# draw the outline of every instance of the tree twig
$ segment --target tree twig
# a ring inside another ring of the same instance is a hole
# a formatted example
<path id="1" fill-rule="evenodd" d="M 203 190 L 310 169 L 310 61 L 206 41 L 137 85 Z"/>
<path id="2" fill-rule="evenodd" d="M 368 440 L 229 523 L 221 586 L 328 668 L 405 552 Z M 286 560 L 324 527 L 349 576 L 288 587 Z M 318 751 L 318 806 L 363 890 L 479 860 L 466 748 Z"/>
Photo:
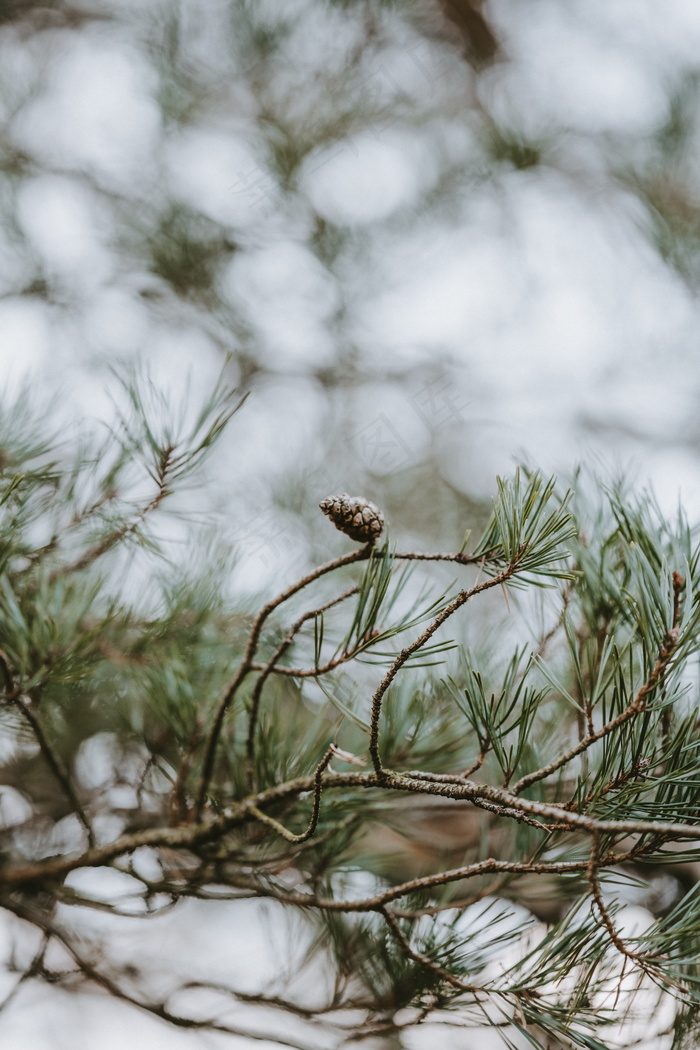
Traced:
<path id="1" fill-rule="evenodd" d="M 251 670 L 263 625 L 271 613 L 283 603 L 315 580 L 342 567 L 367 559 L 373 550 L 370 545 L 335 559 L 319 567 L 296 582 L 263 606 L 253 622 L 243 659 L 236 673 L 223 694 L 215 711 L 206 741 L 199 787 L 196 798 L 195 815 L 198 820 L 201 815 L 213 770 L 214 758 L 225 715 L 238 689 Z"/>
<path id="2" fill-rule="evenodd" d="M 586 736 L 576 745 L 547 765 L 521 778 L 512 788 L 513 793 L 519 793 L 531 784 L 543 779 L 570 761 L 644 710 L 648 699 L 660 681 L 672 658 L 678 636 L 670 638 L 661 650 L 654 666 L 649 676 L 627 708 L 595 732 Z"/>
<path id="3" fill-rule="evenodd" d="M 70 776 L 61 759 L 49 743 L 37 714 L 33 710 L 30 703 L 25 699 L 18 684 L 8 656 L 4 651 L 0 649 L 0 669 L 5 685 L 5 699 L 14 705 L 30 727 L 41 752 L 50 770 L 62 789 L 67 799 L 71 804 L 87 835 L 89 847 L 95 845 L 91 825 L 74 789 Z"/>
<path id="4" fill-rule="evenodd" d="M 162 451 L 156 479 L 157 488 L 153 497 L 128 520 L 123 522 L 87 550 L 76 560 L 69 565 L 57 568 L 49 577 L 50 582 L 85 569 L 120 543 L 123 539 L 137 531 L 147 517 L 158 508 L 163 501 L 170 493 L 169 476 L 173 466 L 173 454 L 175 450 L 173 446 L 166 446 Z"/>
<path id="5" fill-rule="evenodd" d="M 382 781 L 387 775 L 383 767 L 379 751 L 379 735 L 383 698 L 396 675 L 413 653 L 422 648 L 443 623 L 470 599 L 483 591 L 502 584 L 512 576 L 517 568 L 513 564 L 494 576 L 470 588 L 460 591 L 450 603 L 442 610 L 416 639 L 399 652 L 384 676 L 373 696 L 371 713 L 369 751 L 377 777 Z"/>
<path id="6" fill-rule="evenodd" d="M 311 817 L 306 830 L 299 834 L 292 833 L 279 822 L 265 813 L 258 807 L 254 805 L 249 806 L 249 812 L 255 817 L 272 828 L 290 843 L 299 844 L 308 840 L 314 833 L 318 824 L 323 784 L 323 774 L 335 752 L 330 746 L 317 766 L 314 776 L 314 793 Z"/>
<path id="7" fill-rule="evenodd" d="M 354 586 L 318 608 L 306 612 L 293 623 L 285 637 L 267 663 L 261 667 L 261 672 L 255 684 L 250 704 L 246 742 L 246 757 L 249 785 L 254 788 L 254 761 L 255 735 L 262 692 L 266 679 L 276 668 L 277 661 L 281 658 L 290 646 L 298 633 L 305 623 L 342 602 L 359 591 L 359 586 Z M 323 674 L 325 670 L 317 669 L 316 674 Z M 256 670 L 258 665 L 251 665 L 251 670 Z"/>

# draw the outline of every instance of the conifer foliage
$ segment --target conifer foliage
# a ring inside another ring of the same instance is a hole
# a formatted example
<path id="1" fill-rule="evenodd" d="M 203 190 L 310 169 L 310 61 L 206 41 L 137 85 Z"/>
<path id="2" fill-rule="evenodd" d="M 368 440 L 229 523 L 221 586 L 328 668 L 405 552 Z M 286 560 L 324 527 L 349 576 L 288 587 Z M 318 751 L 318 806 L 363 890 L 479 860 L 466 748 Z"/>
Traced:
<path id="1" fill-rule="evenodd" d="M 649 884 L 661 864 L 682 872 L 699 859 L 698 791 L 700 734 L 692 666 L 700 641 L 700 549 L 683 516 L 668 524 L 648 496 L 634 497 L 618 485 L 585 502 L 583 478 L 567 493 L 529 469 L 499 480 L 490 518 L 476 543 L 454 552 L 421 552 L 336 537 L 343 552 L 291 582 L 252 613 L 220 589 L 226 573 L 212 555 L 197 578 L 183 574 L 174 555 L 163 556 L 152 524 L 177 488 L 190 480 L 241 403 L 219 388 L 190 423 L 168 424 L 164 399 L 145 383 L 126 382 L 126 410 L 102 448 L 67 450 L 44 439 L 25 402 L 3 416 L 0 647 L 3 792 L 14 791 L 29 809 L 21 820 L 6 821 L 0 842 L 0 905 L 43 932 L 42 948 L 21 978 L 90 982 L 175 1024 L 239 1032 L 215 1017 L 187 1016 L 140 992 L 103 943 L 99 956 L 73 934 L 70 916 L 94 904 L 70 879 L 79 870 L 113 868 L 131 877 L 144 918 L 191 898 L 271 898 L 314 930 L 309 952 L 332 960 L 336 971 L 324 1003 L 246 994 L 268 1010 L 291 1010 L 322 1027 L 329 1046 L 382 1032 L 394 1039 L 440 1010 L 456 1025 L 496 1024 L 510 1041 L 525 1035 L 532 1045 L 600 1048 L 634 998 L 629 985 L 675 1001 L 679 1041 L 699 1000 L 700 895 L 680 877 L 646 929 L 630 934 L 624 924 L 625 889 Z M 427 806 L 458 819 L 457 864 L 436 850 L 419 873 L 391 869 L 383 840 Z M 123 757 L 123 781 L 134 790 L 116 800 L 85 783 L 81 762 L 87 742 L 107 739 Z M 121 555 L 137 546 L 158 566 L 129 599 L 117 587 Z M 460 577 L 447 591 L 428 594 L 416 581 L 439 573 L 439 563 L 449 563 Z M 540 623 L 529 645 L 511 641 L 513 622 Z M 70 971 L 52 969 L 48 947 L 54 941 L 73 959 Z M 522 922 L 522 907 L 556 903 L 546 921 Z M 470 646 L 458 642 L 461 621 L 470 617 Z M 499 619 L 488 592 L 510 611 Z M 101 904 L 118 916 L 121 903 Z"/>

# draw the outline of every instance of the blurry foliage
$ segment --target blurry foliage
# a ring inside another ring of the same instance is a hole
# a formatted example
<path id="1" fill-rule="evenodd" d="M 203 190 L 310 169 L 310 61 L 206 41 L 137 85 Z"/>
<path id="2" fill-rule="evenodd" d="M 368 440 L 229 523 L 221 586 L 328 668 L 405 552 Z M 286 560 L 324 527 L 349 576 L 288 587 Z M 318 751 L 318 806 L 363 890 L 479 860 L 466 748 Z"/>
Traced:
<path id="1" fill-rule="evenodd" d="M 488 131 L 485 136 L 486 151 L 488 155 L 494 162 L 508 164 L 518 171 L 536 167 L 545 162 L 548 143 L 544 140 L 540 142 L 528 139 L 521 134 L 515 133 L 503 126 L 498 125 L 492 121 L 487 122 Z"/>
<path id="2" fill-rule="evenodd" d="M 97 12 L 84 9 L 80 4 L 72 5 L 62 0 L 0 0 L 0 24 L 31 22 L 31 28 L 37 29 L 57 27 L 77 28 L 83 21 L 100 16 Z"/>
<path id="3" fill-rule="evenodd" d="M 548 167 L 586 187 L 576 157 L 583 145 L 594 153 L 611 189 L 620 181 L 645 205 L 648 233 L 665 260 L 695 286 L 700 239 L 694 157 L 697 133 L 697 72 L 688 66 L 669 80 L 669 116 L 652 138 L 575 132 L 527 113 L 527 127 L 499 115 L 482 77 L 507 69 L 510 58 L 508 12 L 476 0 L 305 0 L 289 4 L 229 0 L 221 4 L 70 5 L 11 0 L 0 7 L 2 30 L 38 44 L 24 75 L 6 74 L 9 111 L 0 144 L 5 181 L 1 209 L 23 272 L 4 294 L 47 299 L 55 309 L 74 311 L 83 291 L 66 294 L 26 240 L 15 215 L 15 199 L 26 178 L 48 173 L 70 178 L 97 198 L 118 230 L 110 245 L 116 256 L 115 281 L 136 273 L 142 302 L 157 326 L 168 315 L 203 331 L 232 358 L 231 379 L 253 389 L 272 376 L 302 374 L 316 379 L 331 402 L 322 439 L 328 469 L 359 488 L 370 490 L 377 480 L 373 466 L 349 454 L 338 404 L 362 392 L 365 383 L 417 378 L 427 363 L 392 365 L 391 354 L 377 356 L 369 370 L 365 353 L 358 354 L 355 307 L 381 243 L 432 218 L 438 227 L 463 218 L 463 206 L 472 188 L 502 179 L 504 168 L 533 173 Z M 146 60 L 155 77 L 150 87 L 163 121 L 159 147 L 169 148 L 184 131 L 213 132 L 245 146 L 251 159 L 230 173 L 230 197 L 244 205 L 239 219 L 214 218 L 207 201 L 184 200 L 159 156 L 154 170 L 128 183 L 110 182 L 68 156 L 54 162 L 32 156 L 19 138 L 25 114 L 41 94 L 41 69 L 90 31 Z M 307 246 L 338 293 L 339 307 L 323 321 L 333 350 L 324 362 L 297 362 L 249 317 L 221 278 L 234 253 L 243 272 L 249 255 L 279 237 Z M 371 142 L 400 132 L 419 141 L 435 172 L 415 201 L 366 227 L 321 214 L 308 194 L 308 174 L 346 150 L 355 155 L 362 136 Z M 446 478 L 440 466 L 447 450 L 438 441 L 419 455 L 414 469 L 390 480 L 407 526 L 437 538 L 433 524 L 461 514 L 465 498 Z M 418 517 L 419 502 L 410 498 L 417 473 L 431 479 L 430 503 L 437 513 Z M 463 428 L 459 456 L 464 461 L 474 454 L 473 436 Z M 449 353 L 429 365 L 456 379 Z"/>
<path id="4" fill-rule="evenodd" d="M 621 164 L 621 180 L 639 196 L 647 211 L 650 234 L 659 253 L 694 289 L 700 280 L 700 188 L 696 183 L 697 136 L 699 128 L 700 74 L 694 70 L 684 74 L 670 97 L 668 119 L 645 146 L 635 164 Z"/>
<path id="5" fill-rule="evenodd" d="M 175 206 L 163 216 L 156 230 L 148 233 L 146 246 L 150 255 L 150 270 L 170 285 L 179 296 L 209 299 L 216 295 L 214 291 L 218 271 L 237 246 L 214 224 L 203 217 L 181 206 Z"/>

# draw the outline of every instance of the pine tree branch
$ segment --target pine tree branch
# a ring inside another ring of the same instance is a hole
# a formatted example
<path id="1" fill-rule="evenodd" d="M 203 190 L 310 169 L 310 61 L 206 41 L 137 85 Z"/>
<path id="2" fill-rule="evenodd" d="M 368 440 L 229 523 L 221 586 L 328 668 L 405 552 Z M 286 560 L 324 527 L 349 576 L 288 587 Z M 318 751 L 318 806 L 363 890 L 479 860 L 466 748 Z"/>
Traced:
<path id="1" fill-rule="evenodd" d="M 254 787 L 254 761 L 255 735 L 262 692 L 266 680 L 271 673 L 277 670 L 275 665 L 291 645 L 296 636 L 305 623 L 342 602 L 359 591 L 359 586 L 354 586 L 318 608 L 306 612 L 291 626 L 287 634 L 266 665 L 257 665 L 251 664 L 251 670 L 255 670 L 260 666 L 261 672 L 256 682 L 251 699 L 246 740 L 246 756 L 249 786 Z M 318 669 L 315 674 L 323 674 L 325 670 Z"/>
<path id="2" fill-rule="evenodd" d="M 347 565 L 368 559 L 373 548 L 369 545 L 324 564 L 293 584 L 275 598 L 263 606 L 253 622 L 243 659 L 236 673 L 220 700 L 214 715 L 205 746 L 201 777 L 196 799 L 195 813 L 197 820 L 201 815 L 213 771 L 215 753 L 226 713 L 238 689 L 252 668 L 263 625 L 271 613 L 283 603 L 320 577 Z"/>
<path id="3" fill-rule="evenodd" d="M 279 889 L 279 899 L 289 903 L 317 908 L 321 910 L 358 913 L 375 911 L 410 894 L 446 886 L 452 883 L 497 873 L 505 873 L 509 875 L 562 875 L 585 874 L 588 869 L 588 860 L 564 862 L 529 862 L 503 861 L 491 858 L 472 864 L 405 881 L 373 896 L 350 901 Z M 601 866 L 618 865 L 628 854 L 615 854 L 611 852 L 606 859 L 601 860 Z M 278 888 L 274 886 L 268 889 L 271 896 L 278 896 Z"/>
<path id="4" fill-rule="evenodd" d="M 190 820 L 186 825 L 151 827 L 124 834 L 110 843 L 70 856 L 63 855 L 49 858 L 43 861 L 10 863 L 0 867 L 0 885 L 11 885 L 61 877 L 80 866 L 95 867 L 106 864 L 143 846 L 194 849 L 220 839 L 231 829 L 257 819 L 249 809 L 271 805 L 313 791 L 315 784 L 315 776 L 294 779 L 272 787 L 226 807 L 224 813 L 214 819 L 200 821 Z M 329 773 L 324 780 L 324 789 L 344 787 L 377 787 L 375 773 L 365 772 Z"/>
<path id="5" fill-rule="evenodd" d="M 0 649 L 0 671 L 5 683 L 5 699 L 14 706 L 29 725 L 39 748 L 48 766 L 85 830 L 89 846 L 94 846 L 94 838 L 92 829 L 85 812 L 77 796 L 69 774 L 58 754 L 54 751 L 45 734 L 38 716 L 24 697 L 16 682 L 16 678 L 7 654 Z"/>
<path id="6" fill-rule="evenodd" d="M 532 784 L 545 778 L 590 748 L 593 744 L 614 732 L 618 728 L 644 711 L 648 700 L 661 680 L 672 659 L 678 638 L 678 628 L 673 628 L 666 643 L 660 651 L 655 664 L 649 676 L 627 708 L 598 730 L 586 736 L 575 746 L 544 767 L 521 778 L 512 788 L 513 793 L 519 793 Z"/>
<path id="7" fill-rule="evenodd" d="M 379 737 L 383 698 L 396 675 L 414 653 L 423 647 L 441 625 L 470 599 L 483 591 L 502 584 L 512 577 L 517 570 L 517 564 L 512 564 L 503 571 L 471 588 L 460 591 L 452 601 L 438 614 L 424 631 L 411 643 L 399 652 L 383 678 L 372 699 L 369 750 L 373 765 L 378 778 L 382 783 L 387 774 L 383 767 L 379 751 Z"/>
<path id="8" fill-rule="evenodd" d="M 271 827 L 279 834 L 289 842 L 293 844 L 300 844 L 306 842 L 314 833 L 318 824 L 323 786 L 323 774 L 335 752 L 334 748 L 330 746 L 317 766 L 314 776 L 314 791 L 311 817 L 307 829 L 298 835 L 289 831 L 279 822 L 262 811 L 259 807 L 252 805 L 248 806 L 248 811 L 259 820 Z"/>
<path id="9" fill-rule="evenodd" d="M 149 828 L 123 835 L 111 843 L 88 850 L 78 855 L 53 857 L 42 861 L 6 864 L 0 868 L 0 885 L 15 885 L 60 877 L 77 868 L 101 866 L 142 846 L 162 846 L 195 850 L 201 846 L 220 839 L 232 828 L 259 819 L 253 811 L 315 790 L 317 773 L 272 787 L 231 805 L 217 819 L 173 827 Z M 380 780 L 374 772 L 329 773 L 323 780 L 323 790 L 345 787 L 364 789 L 388 788 L 392 790 L 434 794 L 459 800 L 495 802 L 499 814 L 509 810 L 542 818 L 550 818 L 588 834 L 630 835 L 628 834 L 671 836 L 673 840 L 700 840 L 700 825 L 646 820 L 604 820 L 569 812 L 560 806 L 520 798 L 505 790 L 471 782 L 461 785 L 421 782 L 393 772 Z"/>
<path id="10" fill-rule="evenodd" d="M 505 789 L 468 781 L 461 785 L 429 782 L 413 779 L 407 774 L 385 771 L 385 777 L 376 781 L 383 787 L 394 790 L 436 795 L 448 798 L 474 801 L 476 805 L 482 800 L 494 803 L 497 808 L 494 812 L 514 811 L 543 818 L 551 818 L 574 829 L 578 828 L 591 834 L 596 831 L 626 834 L 630 833 L 669 835 L 675 838 L 700 838 L 700 825 L 659 821 L 629 820 L 602 820 L 566 810 L 567 803 L 560 804 L 541 802 L 522 798 Z"/>
<path id="11" fill-rule="evenodd" d="M 75 512 L 72 517 L 60 532 L 56 533 L 43 545 L 25 556 L 27 564 L 15 574 L 21 576 L 27 573 L 48 556 L 56 551 L 66 534 L 73 532 L 106 504 L 114 500 L 117 496 L 116 490 L 108 489 L 103 492 L 90 504 Z"/>
<path id="12" fill-rule="evenodd" d="M 259 669 L 264 671 L 267 665 L 256 664 L 254 660 L 263 625 L 273 611 L 304 588 L 322 576 L 351 564 L 383 556 L 370 544 L 364 547 L 326 563 L 299 580 L 262 607 L 253 623 L 242 662 L 218 704 L 205 745 L 201 777 L 195 805 L 197 819 L 201 816 L 213 771 L 215 753 L 226 713 L 240 686 L 251 671 Z M 407 560 L 454 561 L 468 566 L 485 560 L 482 552 L 478 558 L 459 553 L 444 553 L 424 554 L 409 552 L 403 552 L 394 556 L 395 560 Z M 285 670 L 274 668 L 275 672 L 285 674 Z"/>
<path id="13" fill-rule="evenodd" d="M 391 556 L 397 561 L 427 561 L 432 562 L 445 561 L 467 566 L 476 566 L 488 561 L 490 556 L 497 553 L 498 547 L 493 547 L 485 551 L 481 551 L 478 555 L 468 555 L 462 552 L 439 552 L 435 553 L 425 552 L 396 552 Z M 380 552 L 375 551 L 372 557 L 381 557 Z"/>
<path id="14" fill-rule="evenodd" d="M 69 576 L 90 566 L 101 557 L 139 529 L 148 516 L 158 509 L 170 492 L 170 476 L 174 469 L 173 455 L 176 448 L 168 445 L 162 451 L 155 480 L 157 487 L 154 496 L 128 520 L 122 523 L 97 542 L 72 563 L 58 568 L 48 577 L 51 583 L 65 576 Z"/>

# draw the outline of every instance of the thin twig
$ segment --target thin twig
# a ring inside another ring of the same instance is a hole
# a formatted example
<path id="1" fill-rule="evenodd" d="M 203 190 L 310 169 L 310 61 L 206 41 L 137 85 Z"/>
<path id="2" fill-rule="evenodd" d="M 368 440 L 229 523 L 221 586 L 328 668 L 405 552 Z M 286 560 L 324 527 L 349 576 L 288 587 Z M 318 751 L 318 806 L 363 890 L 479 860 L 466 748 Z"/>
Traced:
<path id="1" fill-rule="evenodd" d="M 59 756 L 54 750 L 46 737 L 40 722 L 36 714 L 22 696 L 17 696 L 12 701 L 31 727 L 37 743 L 48 765 L 64 792 L 86 832 L 89 846 L 94 846 L 94 836 L 89 822 L 73 786 L 68 772 Z"/>
<path id="2" fill-rule="evenodd" d="M 362 913 L 375 911 L 407 895 L 494 873 L 513 875 L 528 874 L 559 875 L 586 874 L 588 860 L 565 862 L 508 862 L 490 858 L 466 866 L 412 879 L 393 886 L 374 896 L 352 900 L 343 900 L 321 897 L 315 894 L 295 891 L 242 873 L 234 878 L 237 886 L 254 889 L 259 894 L 276 898 L 283 903 L 333 912 Z M 602 867 L 620 863 L 627 856 L 611 853 L 600 861 Z"/>
<path id="3" fill-rule="evenodd" d="M 90 504 L 75 512 L 70 520 L 62 527 L 60 532 L 53 535 L 50 540 L 41 547 L 31 552 L 25 556 L 27 564 L 17 572 L 17 576 L 23 576 L 50 554 L 54 552 L 66 535 L 78 528 L 103 506 L 116 498 L 118 494 L 115 489 L 109 488 L 104 491 Z"/>
<path id="4" fill-rule="evenodd" d="M 214 758 L 225 715 L 238 689 L 251 670 L 263 625 L 271 613 L 279 606 L 312 582 L 324 575 L 342 567 L 367 559 L 370 555 L 372 550 L 371 546 L 367 546 L 324 564 L 293 584 L 280 594 L 264 605 L 254 620 L 242 662 L 220 700 L 214 715 L 205 746 L 201 777 L 196 799 L 195 812 L 196 820 L 201 816 L 213 770 Z"/>
<path id="5" fill-rule="evenodd" d="M 43 972 L 44 961 L 46 953 L 50 940 L 50 936 L 45 933 L 38 950 L 29 965 L 0 1003 L 0 1011 L 5 1010 L 16 997 L 24 983 Z"/>
<path id="6" fill-rule="evenodd" d="M 201 723 L 198 717 L 192 736 L 185 749 L 178 770 L 171 796 L 170 812 L 173 820 L 181 820 L 185 818 L 187 813 L 186 782 L 194 761 L 194 756 L 201 741 Z"/>
<path id="7" fill-rule="evenodd" d="M 89 566 L 117 545 L 128 536 L 136 532 L 150 514 L 157 509 L 170 492 L 168 477 L 172 469 L 174 447 L 166 446 L 162 452 L 156 479 L 157 490 L 149 502 L 135 513 L 129 520 L 123 522 L 86 551 L 75 561 L 69 565 L 57 568 L 49 577 L 50 582 L 75 573 Z"/>
<path id="8" fill-rule="evenodd" d="M 369 750 L 373 765 L 378 778 L 383 779 L 386 775 L 379 752 L 379 730 L 383 699 L 395 676 L 414 652 L 422 648 L 429 639 L 443 623 L 471 598 L 488 589 L 500 585 L 510 578 L 516 570 L 515 564 L 508 567 L 500 573 L 468 589 L 460 591 L 450 603 L 441 611 L 421 634 L 398 653 L 382 680 L 372 699 Z"/>
<path id="9" fill-rule="evenodd" d="M 359 586 L 354 586 L 318 608 L 306 612 L 291 626 L 287 634 L 266 665 L 262 665 L 260 674 L 256 682 L 251 699 L 246 740 L 246 760 L 249 785 L 254 788 L 254 759 L 255 737 L 262 691 L 266 680 L 275 667 L 276 663 L 284 654 L 290 646 L 299 631 L 305 623 L 342 602 L 359 591 Z M 316 674 L 322 674 L 325 670 L 317 669 Z M 258 665 L 251 665 L 251 670 L 255 670 Z"/>
<path id="10" fill-rule="evenodd" d="M 275 1034 L 244 1030 L 209 1019 L 200 1020 L 173 1014 L 166 1006 L 167 1000 L 160 1003 L 140 999 L 125 990 L 111 977 L 101 972 L 98 967 L 86 958 L 73 942 L 67 933 L 37 910 L 23 903 L 13 901 L 4 905 L 19 917 L 30 922 L 44 931 L 46 935 L 60 943 L 73 959 L 84 979 L 102 988 L 116 999 L 121 1000 L 177 1027 L 194 1030 L 216 1031 L 258 1041 L 270 1042 L 297 1050 L 308 1050 L 308 1047 Z"/>
<path id="11" fill-rule="evenodd" d="M 391 911 L 384 907 L 380 907 L 376 909 L 381 914 L 392 934 L 399 944 L 406 955 L 414 961 L 427 969 L 442 980 L 461 991 L 472 993 L 486 992 L 492 990 L 486 988 L 465 983 L 423 954 L 412 948 L 410 942 L 401 929 L 397 919 Z"/>
<path id="12" fill-rule="evenodd" d="M 672 658 L 678 637 L 670 637 L 661 650 L 654 666 L 649 676 L 627 708 L 595 732 L 587 736 L 557 759 L 545 766 L 521 778 L 512 788 L 513 793 L 519 793 L 531 784 L 543 779 L 611 733 L 644 710 L 649 697 L 659 683 Z"/>
<path id="13" fill-rule="evenodd" d="M 12 701 L 17 694 L 17 687 L 15 681 L 15 677 L 10 660 L 4 650 L 0 649 L 0 672 L 4 680 L 5 696 L 7 700 Z"/>
<path id="14" fill-rule="evenodd" d="M 6 653 L 0 649 L 0 670 L 5 686 L 5 699 L 14 705 L 31 728 L 36 741 L 46 762 L 85 829 L 90 847 L 94 845 L 93 832 L 84 810 L 77 796 L 68 772 L 59 756 L 48 741 L 38 717 L 22 694 L 10 661 Z"/>
<path id="15" fill-rule="evenodd" d="M 600 918 L 610 937 L 611 941 L 620 954 L 633 961 L 646 970 L 644 959 L 642 955 L 627 948 L 617 932 L 612 918 L 604 901 L 597 872 L 600 866 L 599 843 L 600 836 L 595 832 L 592 837 L 591 849 L 586 874 L 592 896 L 599 913 Z"/>
<path id="16" fill-rule="evenodd" d="M 499 548 L 495 547 L 488 551 L 477 556 L 467 555 L 461 552 L 427 553 L 429 552 L 397 552 L 392 556 L 396 560 L 429 561 L 433 562 L 440 561 L 452 562 L 463 565 L 478 565 L 488 559 L 488 555 L 496 552 Z M 376 552 L 374 556 L 379 556 L 379 552 Z"/>
<path id="17" fill-rule="evenodd" d="M 272 666 L 268 671 L 277 675 L 296 678 L 316 678 L 324 675 L 353 659 L 367 649 L 367 643 L 363 640 L 356 648 L 342 652 L 339 656 L 328 661 L 324 664 L 309 668 L 298 668 L 282 666 Z M 263 671 L 267 669 L 267 664 L 253 663 L 250 669 L 254 671 Z"/>
<path id="18" fill-rule="evenodd" d="M 336 752 L 330 746 L 317 766 L 314 776 L 314 794 L 311 817 L 307 828 L 303 833 L 297 834 L 290 832 L 279 822 L 265 813 L 254 805 L 249 807 L 249 812 L 259 820 L 271 827 L 289 842 L 295 844 L 300 844 L 311 838 L 315 831 L 318 823 L 323 785 L 323 773 Z"/>

